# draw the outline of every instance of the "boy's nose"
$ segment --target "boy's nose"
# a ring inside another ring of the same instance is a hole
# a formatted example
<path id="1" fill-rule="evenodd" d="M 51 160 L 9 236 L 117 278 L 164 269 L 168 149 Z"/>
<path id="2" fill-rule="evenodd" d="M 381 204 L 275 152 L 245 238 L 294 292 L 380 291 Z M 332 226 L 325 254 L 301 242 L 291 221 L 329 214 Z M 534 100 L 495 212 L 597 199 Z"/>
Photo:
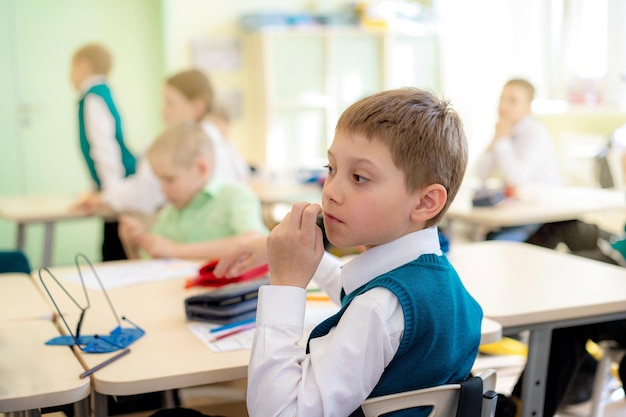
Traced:
<path id="1" fill-rule="evenodd" d="M 337 204 L 341 204 L 341 190 L 340 181 L 336 177 L 330 178 L 330 177 L 325 180 L 322 193 L 322 201 L 331 201 Z"/>

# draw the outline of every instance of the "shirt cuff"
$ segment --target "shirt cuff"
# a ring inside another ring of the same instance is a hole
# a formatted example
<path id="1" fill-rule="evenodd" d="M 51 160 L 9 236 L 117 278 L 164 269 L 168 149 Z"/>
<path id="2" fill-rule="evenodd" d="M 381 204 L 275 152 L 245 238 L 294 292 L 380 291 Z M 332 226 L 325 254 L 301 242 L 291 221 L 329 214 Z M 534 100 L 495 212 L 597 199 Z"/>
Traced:
<path id="1" fill-rule="evenodd" d="M 313 281 L 318 282 L 316 283 L 324 282 L 326 277 L 332 276 L 335 270 L 341 266 L 342 264 L 341 260 L 337 257 L 325 251 L 316 271 L 313 276 Z"/>
<path id="2" fill-rule="evenodd" d="M 292 286 L 270 285 L 265 285 L 260 287 L 259 292 L 259 297 L 257 309 L 257 325 L 288 326 L 303 328 L 306 303 L 306 290 L 302 288 Z"/>

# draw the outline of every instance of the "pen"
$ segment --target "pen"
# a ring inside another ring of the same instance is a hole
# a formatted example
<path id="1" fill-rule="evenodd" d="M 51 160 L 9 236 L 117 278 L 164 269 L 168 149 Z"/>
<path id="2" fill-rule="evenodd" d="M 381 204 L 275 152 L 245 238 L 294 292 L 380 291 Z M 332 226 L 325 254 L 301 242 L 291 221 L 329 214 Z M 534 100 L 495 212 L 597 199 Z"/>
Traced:
<path id="1" fill-rule="evenodd" d="M 233 330 L 229 332 L 215 336 L 214 338 L 209 341 L 211 342 L 215 342 L 225 338 L 245 331 L 251 329 L 255 328 L 255 323 L 249 323 L 251 324 L 244 325 Z"/>
<path id="2" fill-rule="evenodd" d="M 255 318 L 250 318 L 252 319 L 248 319 L 235 322 L 226 324 L 225 325 L 210 329 L 210 333 L 220 332 L 221 331 L 234 328 L 239 326 L 246 325 L 251 323 L 255 323 Z"/>
<path id="3" fill-rule="evenodd" d="M 90 375 L 96 371 L 110 364 L 129 353 L 130 353 L 130 348 L 126 348 L 114 356 L 95 366 L 94 367 L 87 370 L 78 376 L 82 379 Z"/>

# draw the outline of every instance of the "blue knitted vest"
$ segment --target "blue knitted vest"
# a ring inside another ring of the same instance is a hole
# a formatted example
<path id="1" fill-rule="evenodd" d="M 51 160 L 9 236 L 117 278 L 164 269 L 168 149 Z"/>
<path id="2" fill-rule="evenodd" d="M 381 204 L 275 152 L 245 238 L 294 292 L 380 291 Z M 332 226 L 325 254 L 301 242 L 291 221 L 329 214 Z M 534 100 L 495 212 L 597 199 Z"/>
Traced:
<path id="1" fill-rule="evenodd" d="M 101 190 L 101 182 L 96 171 L 94 161 L 90 154 L 91 146 L 87 138 L 84 119 L 84 102 L 87 95 L 92 94 L 97 95 L 103 99 L 115 121 L 115 138 L 118 145 L 120 147 L 121 155 L 126 177 L 135 173 L 136 159 L 126 146 L 123 137 L 121 119 L 113 100 L 109 89 L 106 84 L 99 84 L 90 88 L 81 99 L 79 102 L 79 111 L 78 115 L 80 143 L 82 153 L 93 181 L 96 183 L 98 190 Z"/>
<path id="2" fill-rule="evenodd" d="M 426 254 L 413 261 L 375 278 L 360 288 L 347 295 L 342 294 L 342 306 L 339 312 L 322 322 L 312 331 L 307 346 L 307 354 L 312 339 L 326 335 L 338 322 L 355 297 L 375 287 L 386 287 L 397 297 L 404 313 L 405 328 L 397 353 L 385 370 L 369 397 L 374 397 L 450 383 L 460 382 L 468 376 L 477 354 L 481 333 L 482 309 L 466 290 L 456 272 L 445 256 Z M 428 415 L 428 410 L 424 409 L 388 414 L 395 416 L 405 416 Z"/>

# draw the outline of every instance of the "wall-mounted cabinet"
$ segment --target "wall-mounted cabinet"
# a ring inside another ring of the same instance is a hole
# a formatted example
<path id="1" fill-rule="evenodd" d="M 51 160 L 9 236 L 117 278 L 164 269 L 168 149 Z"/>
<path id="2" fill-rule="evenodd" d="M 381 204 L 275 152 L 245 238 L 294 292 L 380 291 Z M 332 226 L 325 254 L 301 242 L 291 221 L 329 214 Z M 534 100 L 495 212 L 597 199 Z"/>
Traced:
<path id="1" fill-rule="evenodd" d="M 296 30 L 268 30 L 246 34 L 247 65 L 251 92 L 248 117 L 254 128 L 254 163 L 271 170 L 277 170 L 318 167 L 325 161 L 327 148 L 332 140 L 337 119 L 344 109 L 359 98 L 384 90 L 404 86 L 413 86 L 440 91 L 438 38 L 434 33 L 415 35 L 354 29 L 300 29 Z"/>

